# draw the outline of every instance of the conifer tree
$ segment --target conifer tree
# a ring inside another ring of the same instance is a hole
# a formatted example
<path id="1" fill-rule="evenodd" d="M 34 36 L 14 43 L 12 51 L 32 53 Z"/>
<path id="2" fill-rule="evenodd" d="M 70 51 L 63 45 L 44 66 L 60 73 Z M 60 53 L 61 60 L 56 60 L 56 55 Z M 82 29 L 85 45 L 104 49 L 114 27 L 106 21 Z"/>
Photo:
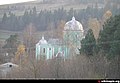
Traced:
<path id="1" fill-rule="evenodd" d="M 93 33 L 91 29 L 89 29 L 87 34 L 83 40 L 81 42 L 81 53 L 85 54 L 89 56 L 89 55 L 93 55 L 94 54 L 94 50 L 96 45 L 96 41 L 94 37 Z"/>

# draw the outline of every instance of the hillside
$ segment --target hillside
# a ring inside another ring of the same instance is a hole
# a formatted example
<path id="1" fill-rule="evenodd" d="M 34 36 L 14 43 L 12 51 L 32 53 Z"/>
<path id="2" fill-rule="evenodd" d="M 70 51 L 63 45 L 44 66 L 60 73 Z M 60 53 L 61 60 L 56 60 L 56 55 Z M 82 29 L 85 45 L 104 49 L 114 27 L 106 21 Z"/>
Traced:
<path id="1" fill-rule="evenodd" d="M 70 3 L 63 1 L 62 3 L 62 1 L 58 3 L 59 2 L 51 3 L 44 3 L 40 1 L 30 1 L 32 2 L 19 3 L 15 4 L 1 5 L 0 6 L 0 19 L 2 17 L 5 12 L 9 12 L 10 11 L 18 15 L 23 15 L 24 12 L 22 11 L 29 10 L 34 7 L 38 8 L 37 9 L 37 12 L 40 12 L 42 10 L 52 10 L 53 11 L 59 9 L 57 8 L 62 8 L 62 7 L 66 10 L 68 10 L 72 8 L 76 9 L 74 10 L 86 9 L 88 5 L 89 6 L 93 4 L 94 6 L 95 3 L 84 4 L 82 3 Z M 99 7 L 103 7 L 105 5 L 101 4 L 98 4 Z"/>

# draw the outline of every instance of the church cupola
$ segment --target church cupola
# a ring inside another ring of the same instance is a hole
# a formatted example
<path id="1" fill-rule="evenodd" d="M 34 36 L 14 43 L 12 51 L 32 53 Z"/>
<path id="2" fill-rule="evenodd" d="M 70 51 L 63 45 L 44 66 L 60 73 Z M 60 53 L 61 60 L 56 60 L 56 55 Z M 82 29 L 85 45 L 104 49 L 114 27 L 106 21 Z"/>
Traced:
<path id="1" fill-rule="evenodd" d="M 39 42 L 39 44 L 48 44 L 46 40 L 45 41 L 44 36 L 42 36 L 42 38 Z"/>

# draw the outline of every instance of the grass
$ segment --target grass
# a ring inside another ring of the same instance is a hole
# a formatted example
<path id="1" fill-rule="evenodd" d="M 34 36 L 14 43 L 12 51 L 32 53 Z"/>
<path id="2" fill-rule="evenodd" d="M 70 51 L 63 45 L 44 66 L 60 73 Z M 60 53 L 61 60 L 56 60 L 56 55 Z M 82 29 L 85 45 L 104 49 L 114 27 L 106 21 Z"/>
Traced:
<path id="1" fill-rule="evenodd" d="M 12 35 L 16 33 L 17 32 L 3 30 L 0 30 L 0 40 L 3 40 L 1 41 L 5 40 L 11 36 L 9 35 Z M 20 33 L 19 31 L 18 33 Z"/>

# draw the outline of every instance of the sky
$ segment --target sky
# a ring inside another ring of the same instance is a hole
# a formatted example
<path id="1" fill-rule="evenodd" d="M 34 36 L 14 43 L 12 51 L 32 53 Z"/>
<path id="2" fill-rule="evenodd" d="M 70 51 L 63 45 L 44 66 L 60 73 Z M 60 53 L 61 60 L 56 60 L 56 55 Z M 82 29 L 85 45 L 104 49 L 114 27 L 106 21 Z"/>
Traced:
<path id="1" fill-rule="evenodd" d="M 37 1 L 35 0 L 0 0 L 0 5 L 8 4 L 17 3 L 26 2 L 33 1 Z"/>

